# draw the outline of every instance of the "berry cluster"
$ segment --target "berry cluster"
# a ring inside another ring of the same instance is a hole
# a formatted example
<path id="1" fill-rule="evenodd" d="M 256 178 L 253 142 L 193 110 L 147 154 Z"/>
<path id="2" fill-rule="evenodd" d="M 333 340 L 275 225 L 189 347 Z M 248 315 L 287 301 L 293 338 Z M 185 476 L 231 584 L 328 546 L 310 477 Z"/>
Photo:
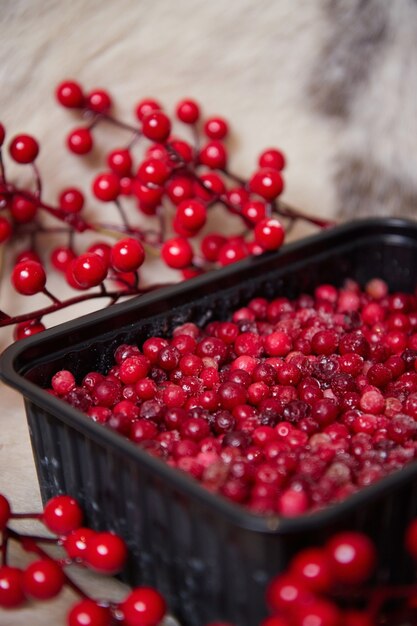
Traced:
<path id="1" fill-rule="evenodd" d="M 96 601 L 90 598 L 65 572 L 65 568 L 73 564 L 84 566 L 96 572 L 108 575 L 119 573 L 124 567 L 127 557 L 127 549 L 123 540 L 113 532 L 97 532 L 82 526 L 83 514 L 78 502 L 69 496 L 57 496 L 48 501 L 42 514 L 13 513 L 7 499 L 0 493 L 0 535 L 2 539 L 0 546 L 1 551 L 0 572 L 0 608 L 9 609 L 20 607 L 29 600 L 45 601 L 56 597 L 66 585 L 82 598 L 72 607 L 67 616 L 67 626 L 111 626 L 117 623 L 127 626 L 158 626 L 166 614 L 166 604 L 164 598 L 154 589 L 146 586 L 134 588 L 121 603 L 111 603 L 105 600 Z M 22 535 L 8 526 L 9 520 L 34 518 L 39 519 L 49 531 L 57 535 L 57 539 L 28 535 Z M 24 570 L 8 565 L 7 552 L 9 539 L 19 542 L 26 551 L 36 554 L 38 558 L 27 566 Z M 39 544 L 58 544 L 64 548 L 65 556 L 60 559 L 52 558 Z"/>
<path id="2" fill-rule="evenodd" d="M 167 605 L 161 594 L 152 587 L 135 587 L 121 603 L 91 599 L 66 573 L 65 568 L 74 563 L 107 575 L 121 572 L 127 557 L 126 546 L 121 538 L 111 532 L 97 532 L 82 526 L 83 514 L 76 500 L 68 496 L 56 496 L 47 503 L 42 514 L 13 513 L 7 499 L 0 493 L 0 534 L 1 540 L 0 583 L 0 609 L 15 609 L 30 601 L 47 601 L 57 596 L 66 585 L 82 598 L 69 611 L 65 622 L 70 626 L 158 626 L 166 615 Z M 331 536 L 323 547 L 311 547 L 300 550 L 291 560 L 286 570 L 272 579 L 266 588 L 266 603 L 271 614 L 258 626 L 370 626 L 411 623 L 417 618 L 415 602 L 416 584 L 403 587 L 369 585 L 377 564 L 377 552 L 372 542 L 364 533 L 345 531 Z M 10 520 L 36 518 L 43 522 L 47 529 L 57 535 L 57 539 L 21 534 L 9 527 Z M 37 558 L 23 570 L 7 564 L 8 540 L 18 541 L 26 551 L 36 554 Z M 409 524 L 405 537 L 405 549 L 417 561 L 417 518 Z M 60 559 L 53 558 L 41 547 L 41 543 L 63 546 L 65 557 Z M 226 621 L 213 621 L 205 626 L 238 626 Z"/>
<path id="3" fill-rule="evenodd" d="M 174 467 L 186 471 L 209 489 L 258 512 L 293 516 L 339 501 L 417 458 L 417 297 L 406 293 L 388 294 L 387 284 L 375 278 L 363 290 L 351 280 L 341 290 L 329 285 L 317 286 L 314 296 L 302 295 L 292 301 L 282 296 L 272 301 L 257 297 L 233 313 L 229 321 L 214 321 L 201 328 L 190 322 L 174 329 L 172 338 L 151 337 L 141 345 L 120 345 L 114 353 L 115 365 L 106 373 L 90 372 L 77 384 L 73 374 L 65 369 L 53 375 L 51 392 L 85 413 L 92 419 L 118 431 Z"/>
<path id="4" fill-rule="evenodd" d="M 15 163 L 33 168 L 36 189 L 23 188 L 8 179 L 1 150 L 5 140 L 5 129 L 0 123 L 0 247 L 18 239 L 26 242 L 16 258 L 12 272 L 12 283 L 17 292 L 26 296 L 42 293 L 50 299 L 51 304 L 29 314 L 14 316 L 1 312 L 0 327 L 17 323 L 15 338 L 31 336 L 44 328 L 43 319 L 47 314 L 67 306 L 93 298 L 107 298 L 112 304 L 122 297 L 140 294 L 159 285 L 142 286 L 139 270 L 149 256 L 157 254 L 169 268 L 181 271 L 184 278 L 237 261 L 249 255 L 280 248 L 285 236 L 283 220 L 291 224 L 295 219 L 304 218 L 319 226 L 328 226 L 328 222 L 306 216 L 284 204 L 279 198 L 284 186 L 282 174 L 286 159 L 278 149 L 268 149 L 260 154 L 256 169 L 248 180 L 241 179 L 228 170 L 229 157 L 225 141 L 229 134 L 229 123 L 222 118 L 212 117 L 203 121 L 199 105 L 193 99 L 178 102 L 173 120 L 156 100 L 142 99 L 135 107 L 136 124 L 123 123 L 111 114 L 112 100 L 108 92 L 99 88 L 85 95 L 79 83 L 65 80 L 56 90 L 56 98 L 63 107 L 79 111 L 87 122 L 73 130 L 66 139 L 70 153 L 83 156 L 94 150 L 94 138 L 98 125 L 111 124 L 129 135 L 128 141 L 105 155 L 104 169 L 95 176 L 91 185 L 91 196 L 97 201 L 115 206 L 117 218 L 113 224 L 98 222 L 87 213 L 90 201 L 81 190 L 72 185 L 62 189 L 55 204 L 46 203 L 36 160 L 40 149 L 38 142 L 31 136 L 21 134 L 11 139 L 8 145 L 9 156 Z M 62 301 L 46 288 L 49 269 L 60 273 L 71 288 L 84 293 Z M 210 217 L 214 207 L 222 207 L 235 225 L 234 235 L 224 236 L 215 230 L 215 219 Z M 45 259 L 45 244 L 41 239 L 59 233 L 63 240 L 62 244 L 53 248 Z M 174 120 L 189 128 L 193 141 L 187 141 L 172 133 Z M 75 236 L 88 231 L 100 237 L 87 246 Z M 43 219 L 46 214 L 58 220 L 58 227 L 50 227 L 50 221 Z M 141 226 L 145 218 L 150 224 Z"/>

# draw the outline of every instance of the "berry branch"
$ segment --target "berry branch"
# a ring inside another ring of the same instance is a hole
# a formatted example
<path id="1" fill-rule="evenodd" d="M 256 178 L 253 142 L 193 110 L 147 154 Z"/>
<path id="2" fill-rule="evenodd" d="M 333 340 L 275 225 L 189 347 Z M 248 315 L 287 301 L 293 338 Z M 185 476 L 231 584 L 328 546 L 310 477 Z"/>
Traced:
<path id="1" fill-rule="evenodd" d="M 286 220 L 290 229 L 295 220 L 303 220 L 321 228 L 328 228 L 333 223 L 305 214 L 279 199 L 284 187 L 282 175 L 286 160 L 280 150 L 268 149 L 259 156 L 257 169 L 248 180 L 233 173 L 228 166 L 229 157 L 225 142 L 229 133 L 229 125 L 223 118 L 211 117 L 202 124 L 200 106 L 194 100 L 183 100 L 176 106 L 175 119 L 191 130 L 192 144 L 172 134 L 172 121 L 157 101 L 148 99 L 140 101 L 135 108 L 136 125 L 117 118 L 112 113 L 113 102 L 108 92 L 99 88 L 85 95 L 79 83 L 65 80 L 56 90 L 57 101 L 64 107 L 78 111 L 87 124 L 77 127 L 67 136 L 68 150 L 79 157 L 88 154 L 94 149 L 94 135 L 102 124 L 109 124 L 130 135 L 125 147 L 115 149 L 105 156 L 106 170 L 96 175 L 92 182 L 92 194 L 96 200 L 114 206 L 117 219 L 112 223 L 93 220 L 85 216 L 85 194 L 75 186 L 63 189 L 55 206 L 43 199 L 43 180 L 36 161 L 40 147 L 31 135 L 19 134 L 8 143 L 9 156 L 16 164 L 30 166 L 33 174 L 34 191 L 28 186 L 23 187 L 8 179 L 4 161 L 5 128 L 0 125 L 0 249 L 11 248 L 10 244 L 17 240 L 26 241 L 29 245 L 18 254 L 12 273 L 12 283 L 17 292 L 26 296 L 42 293 L 53 303 L 23 315 L 1 313 L 0 326 L 16 325 L 15 338 L 32 335 L 44 329 L 44 318 L 51 313 L 91 299 L 107 298 L 110 304 L 122 298 L 143 294 L 159 285 L 143 286 L 139 270 L 151 257 L 161 258 L 165 265 L 181 272 L 184 279 L 239 260 L 249 255 L 279 248 L 284 241 Z M 85 291 L 83 295 L 60 300 L 47 289 L 46 283 L 51 269 L 63 275 L 67 284 L 73 289 Z M 206 232 L 214 206 L 220 207 L 237 224 L 235 234 L 226 237 L 216 231 Z M 67 244 L 53 248 L 49 259 L 40 254 L 39 236 L 49 240 L 58 233 L 67 234 Z M 82 251 L 78 235 L 88 232 L 104 237 Z M 156 227 L 144 227 L 137 223 L 139 215 L 157 221 Z M 44 214 L 64 225 L 52 226 L 43 219 Z"/>
<path id="2" fill-rule="evenodd" d="M 141 586 L 131 590 L 122 602 L 110 602 L 104 599 L 96 600 L 76 584 L 65 569 L 73 564 L 106 575 L 113 575 L 123 570 L 128 554 L 124 541 L 113 532 L 97 532 L 82 525 L 83 513 L 76 500 L 68 496 L 56 496 L 47 503 L 42 514 L 18 514 L 13 512 L 7 499 L 0 493 L 0 609 L 15 609 L 29 602 L 50 600 L 58 595 L 64 587 L 70 588 L 80 599 L 69 610 L 65 623 L 71 626 L 158 626 L 166 615 L 168 607 L 162 595 L 154 588 Z M 417 616 L 413 599 L 417 591 L 417 583 L 399 586 L 381 585 L 369 585 L 377 563 L 376 550 L 371 540 L 364 533 L 345 531 L 331 536 L 323 546 L 306 548 L 298 552 L 291 560 L 286 570 L 272 579 L 266 588 L 266 601 L 270 614 L 259 626 L 305 626 L 310 623 L 325 626 L 369 626 L 413 624 Z M 25 518 L 38 518 L 55 537 L 51 537 L 23 534 L 11 528 L 8 522 Z M 19 543 L 25 551 L 33 554 L 37 557 L 23 569 L 8 565 L 7 550 L 10 539 Z M 405 546 L 412 558 L 417 559 L 417 518 L 409 524 L 405 539 Z M 64 550 L 65 556 L 61 558 L 52 557 L 40 544 L 53 545 Z M 238 626 L 226 621 L 214 621 L 205 626 Z"/>

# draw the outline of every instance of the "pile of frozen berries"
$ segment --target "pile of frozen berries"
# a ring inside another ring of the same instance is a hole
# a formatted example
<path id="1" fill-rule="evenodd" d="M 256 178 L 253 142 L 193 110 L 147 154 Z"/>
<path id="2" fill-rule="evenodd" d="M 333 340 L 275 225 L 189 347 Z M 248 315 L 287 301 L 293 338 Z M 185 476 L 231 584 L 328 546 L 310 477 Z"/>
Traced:
<path id="1" fill-rule="evenodd" d="M 89 372 L 78 383 L 71 372 L 63 370 L 53 375 L 50 391 L 87 414 L 92 419 L 118 431 L 153 454 L 198 479 L 205 487 L 257 512 L 295 516 L 340 500 L 405 465 L 417 456 L 417 297 L 409 293 L 389 294 L 386 283 L 375 278 L 362 289 L 352 280 L 339 289 L 327 284 L 317 287 L 313 295 L 301 295 L 293 301 L 281 296 L 271 301 L 257 297 L 232 314 L 229 320 L 209 322 L 203 329 L 190 322 L 174 329 L 171 337 L 151 337 L 141 345 L 120 345 L 114 353 L 114 365 L 107 373 Z"/>

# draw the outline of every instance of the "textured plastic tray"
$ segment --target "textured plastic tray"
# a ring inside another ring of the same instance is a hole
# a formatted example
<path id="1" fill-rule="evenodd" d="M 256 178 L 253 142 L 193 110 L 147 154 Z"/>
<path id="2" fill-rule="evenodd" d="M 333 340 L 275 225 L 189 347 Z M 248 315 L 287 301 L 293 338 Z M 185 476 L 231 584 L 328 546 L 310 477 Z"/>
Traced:
<path id="1" fill-rule="evenodd" d="M 401 556 L 404 526 L 417 512 L 417 463 L 413 463 L 341 503 L 293 520 L 258 516 L 211 493 L 183 473 L 178 472 L 119 435 L 94 422 L 44 390 L 53 375 L 60 367 L 72 370 L 80 380 L 89 370 L 107 371 L 114 351 L 119 343 L 141 343 L 151 335 L 167 335 L 175 325 L 191 320 L 201 325 L 212 319 L 225 319 L 231 311 L 256 295 L 293 297 L 300 293 L 309 293 L 321 282 L 339 285 L 349 276 L 363 284 L 375 275 L 386 280 L 393 291 L 413 291 L 417 283 L 417 223 L 391 219 L 361 221 L 344 225 L 284 247 L 280 252 L 250 259 L 216 272 L 104 310 L 60 326 L 8 347 L 0 362 L 2 379 L 23 393 L 42 497 L 46 500 L 57 493 L 69 493 L 81 499 L 88 523 L 97 528 L 111 528 L 125 537 L 132 555 L 125 575 L 131 583 L 155 584 L 166 595 L 172 610 L 186 626 L 200 626 L 211 619 L 228 619 L 241 626 L 256 626 L 266 612 L 263 597 L 266 580 L 282 569 L 295 548 L 324 540 L 333 530 L 348 527 L 371 533 L 378 546 L 380 562 L 379 578 L 392 580 L 406 577 L 411 565 Z"/>

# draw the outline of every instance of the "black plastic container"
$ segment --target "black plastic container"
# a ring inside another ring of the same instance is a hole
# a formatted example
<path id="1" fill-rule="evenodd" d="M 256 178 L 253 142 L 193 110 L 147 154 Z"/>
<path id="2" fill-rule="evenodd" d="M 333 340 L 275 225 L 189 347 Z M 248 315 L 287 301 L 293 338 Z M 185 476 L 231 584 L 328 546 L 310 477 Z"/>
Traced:
<path id="1" fill-rule="evenodd" d="M 417 463 L 411 464 L 340 503 L 296 519 L 258 516 L 205 490 L 200 484 L 150 455 L 116 433 L 88 419 L 78 411 L 44 391 L 56 371 L 64 367 L 73 371 L 79 380 L 90 370 L 107 371 L 117 344 L 142 342 L 151 335 L 169 334 L 174 326 L 189 320 L 201 325 L 212 319 L 225 319 L 231 311 L 256 295 L 293 297 L 312 290 L 320 283 L 340 284 L 349 276 L 363 284 L 374 276 L 385 279 L 393 291 L 413 291 L 417 283 L 417 223 L 391 219 L 374 219 L 344 225 L 284 247 L 280 252 L 249 259 L 233 266 L 75 320 L 15 344 L 6 350 L 0 362 L 2 379 L 24 395 L 34 455 L 43 499 L 65 492 L 80 498 L 89 524 L 96 528 L 112 528 L 126 538 L 132 555 L 126 576 L 131 583 L 155 584 L 167 598 L 171 608 L 185 626 L 201 626 L 210 619 L 229 619 L 239 626 L 256 626 L 265 614 L 264 593 L 266 581 L 283 568 L 293 552 L 301 546 L 323 541 L 333 530 L 350 527 L 370 533 L 378 546 L 380 565 L 378 576 L 382 580 L 407 578 L 410 564 L 401 556 L 404 527 L 417 512 Z"/>

